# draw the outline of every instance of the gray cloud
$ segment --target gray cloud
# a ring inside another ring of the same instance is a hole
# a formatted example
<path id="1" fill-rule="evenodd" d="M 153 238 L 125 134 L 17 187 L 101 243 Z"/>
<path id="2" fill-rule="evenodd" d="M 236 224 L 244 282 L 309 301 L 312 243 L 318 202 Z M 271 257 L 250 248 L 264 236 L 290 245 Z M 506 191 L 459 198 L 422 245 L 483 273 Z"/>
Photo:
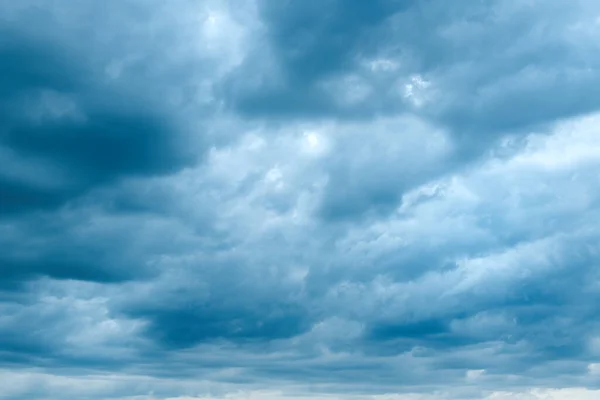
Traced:
<path id="1" fill-rule="evenodd" d="M 598 149 L 594 59 L 595 3 L 581 0 L 568 5 L 490 1 L 449 5 L 439 1 L 378 1 L 368 6 L 341 2 L 195 2 L 183 0 L 167 5 L 130 0 L 108 7 L 89 0 L 67 11 L 48 1 L 29 1 L 18 4 L 1 3 L 0 88 L 0 184 L 0 379 L 10 382 L 1 398 L 171 399 L 236 398 L 238 389 L 248 391 L 248 398 L 454 399 L 473 398 L 497 399 L 580 398 L 597 395 L 600 350 L 598 250 Z"/>

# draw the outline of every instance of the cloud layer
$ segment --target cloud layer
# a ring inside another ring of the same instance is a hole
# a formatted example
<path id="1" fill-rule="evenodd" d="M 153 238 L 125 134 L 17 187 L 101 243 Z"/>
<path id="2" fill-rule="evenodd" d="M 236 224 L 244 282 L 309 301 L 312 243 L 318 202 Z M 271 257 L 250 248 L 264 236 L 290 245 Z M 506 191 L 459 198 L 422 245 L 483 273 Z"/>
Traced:
<path id="1" fill-rule="evenodd" d="M 600 5 L 588 0 L 565 2 L 499 0 L 451 3 L 439 0 L 317 1 L 175 1 L 167 3 L 126 0 L 112 3 L 84 0 L 67 9 L 49 0 L 0 1 L 0 281 L 0 381 L 8 383 L 0 398 L 53 400 L 68 397 L 94 400 L 289 399 L 418 400 L 590 399 L 598 397 L 600 369 L 600 190 L 600 155 L 597 39 Z"/>

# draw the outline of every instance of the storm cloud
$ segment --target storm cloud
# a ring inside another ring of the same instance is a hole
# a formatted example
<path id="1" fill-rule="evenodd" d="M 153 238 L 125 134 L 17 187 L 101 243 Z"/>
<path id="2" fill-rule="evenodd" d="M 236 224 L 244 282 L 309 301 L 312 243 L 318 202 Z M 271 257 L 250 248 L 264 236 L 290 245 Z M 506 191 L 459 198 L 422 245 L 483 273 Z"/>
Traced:
<path id="1" fill-rule="evenodd" d="M 493 399 L 593 399 L 600 391 L 600 180 L 600 98 L 595 89 L 600 81 L 597 40 L 600 5 L 588 0 L 565 2 L 500 0 L 447 2 L 442 0 L 314 1 L 78 1 L 69 6 L 48 0 L 0 1 L 0 383 L 0 398 L 13 399 L 282 399 L 422 400 Z"/>

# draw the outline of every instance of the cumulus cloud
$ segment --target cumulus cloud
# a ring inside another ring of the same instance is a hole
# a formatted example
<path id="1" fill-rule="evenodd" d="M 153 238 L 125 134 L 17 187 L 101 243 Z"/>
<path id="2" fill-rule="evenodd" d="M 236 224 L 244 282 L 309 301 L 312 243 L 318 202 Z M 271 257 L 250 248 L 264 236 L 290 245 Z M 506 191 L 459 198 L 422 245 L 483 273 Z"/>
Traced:
<path id="1" fill-rule="evenodd" d="M 598 4 L 585 0 L 564 3 L 501 1 L 448 4 L 441 0 L 322 1 L 176 1 L 167 3 L 126 0 L 116 4 L 87 0 L 67 8 L 48 0 L 0 1 L 0 353 L 1 398 L 12 399 L 255 399 L 450 400 L 471 398 L 584 400 L 597 397 L 600 349 L 599 194 L 600 147 L 596 47 Z"/>

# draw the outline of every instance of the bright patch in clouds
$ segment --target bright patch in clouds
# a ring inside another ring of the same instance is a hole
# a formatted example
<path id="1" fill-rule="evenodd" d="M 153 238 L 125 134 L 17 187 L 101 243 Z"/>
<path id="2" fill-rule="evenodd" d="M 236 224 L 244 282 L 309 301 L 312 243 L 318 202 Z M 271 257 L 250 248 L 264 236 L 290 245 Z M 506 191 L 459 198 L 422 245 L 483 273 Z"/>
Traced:
<path id="1" fill-rule="evenodd" d="M 303 133 L 303 141 L 302 145 L 304 152 L 308 153 L 308 154 L 317 156 L 319 155 L 323 155 L 327 152 L 328 148 L 328 142 L 327 137 L 322 134 L 318 132 L 312 131 L 307 131 Z"/>

